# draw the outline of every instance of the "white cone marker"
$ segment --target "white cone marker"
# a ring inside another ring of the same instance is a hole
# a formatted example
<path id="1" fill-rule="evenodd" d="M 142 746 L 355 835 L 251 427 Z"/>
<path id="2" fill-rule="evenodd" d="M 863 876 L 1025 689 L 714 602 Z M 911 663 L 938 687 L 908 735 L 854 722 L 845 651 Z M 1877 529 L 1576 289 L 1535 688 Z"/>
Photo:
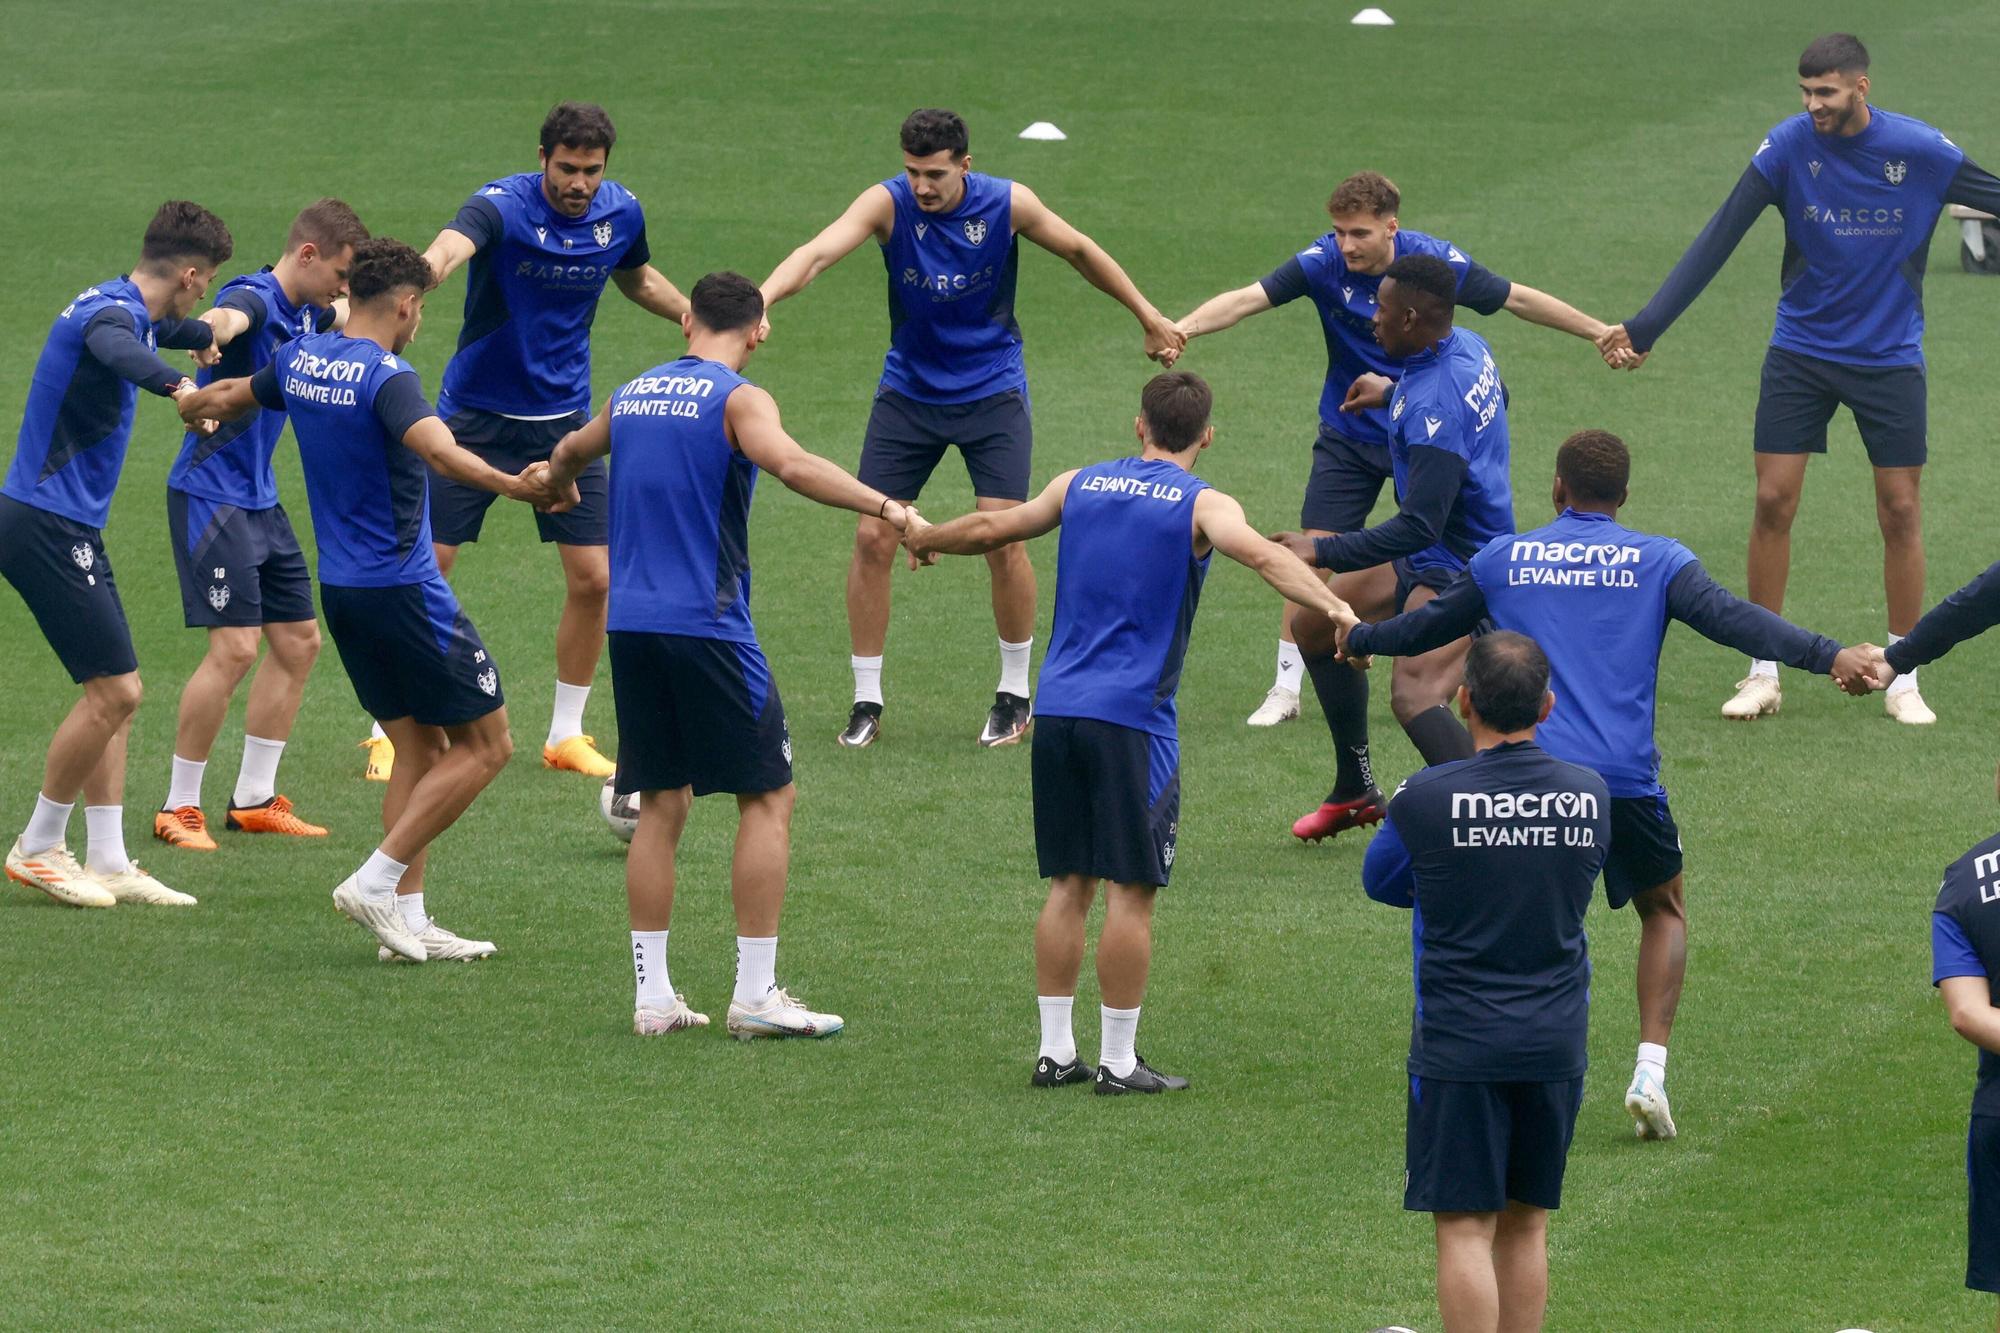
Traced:
<path id="1" fill-rule="evenodd" d="M 1368 7 L 1356 14 L 1351 21 L 1352 26 L 1393 26 L 1395 21 L 1384 10 L 1375 7 Z"/>
<path id="2" fill-rule="evenodd" d="M 1062 141 L 1068 137 L 1053 123 L 1045 121 L 1035 121 L 1021 131 L 1018 137 L 1024 140 Z"/>

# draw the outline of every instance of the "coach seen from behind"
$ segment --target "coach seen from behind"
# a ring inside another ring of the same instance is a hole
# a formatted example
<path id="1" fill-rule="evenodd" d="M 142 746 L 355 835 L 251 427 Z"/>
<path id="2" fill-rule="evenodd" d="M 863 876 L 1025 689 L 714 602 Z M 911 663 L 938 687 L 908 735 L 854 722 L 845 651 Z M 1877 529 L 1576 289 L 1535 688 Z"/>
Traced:
<path id="1" fill-rule="evenodd" d="M 1535 729 L 1555 707 L 1547 659 L 1533 639 L 1504 630 L 1473 640 L 1455 702 L 1473 737 L 1474 757 L 1428 768 L 1404 782 L 1367 853 L 1362 878 L 1370 898 L 1412 909 L 1416 1005 L 1409 1060 L 1405 1209 L 1435 1214 L 1438 1300 L 1446 1332 L 1540 1329 L 1547 1298 L 1546 1212 L 1559 1206 L 1565 1162 L 1583 1092 L 1590 970 L 1583 922 L 1609 838 L 1608 791 L 1596 772 L 1552 758 L 1535 744 Z"/>

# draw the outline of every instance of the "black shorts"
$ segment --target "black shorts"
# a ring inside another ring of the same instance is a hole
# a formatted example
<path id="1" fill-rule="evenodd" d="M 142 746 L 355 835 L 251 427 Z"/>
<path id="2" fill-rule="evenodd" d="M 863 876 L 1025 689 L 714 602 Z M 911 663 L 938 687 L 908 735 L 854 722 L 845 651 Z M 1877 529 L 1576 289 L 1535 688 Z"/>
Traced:
<path id="1" fill-rule="evenodd" d="M 1012 390 L 969 403 L 939 404 L 920 402 L 886 388 L 878 390 L 867 425 L 857 478 L 895 500 L 916 500 L 949 446 L 957 444 L 977 497 L 1023 501 L 1029 496 L 1032 459 L 1031 407 L 1025 390 Z"/>
<path id="2" fill-rule="evenodd" d="M 1642 797 L 1611 797 L 1609 808 L 1610 841 L 1603 870 L 1606 898 L 1611 909 L 1623 908 L 1635 895 L 1669 882 L 1682 873 L 1683 861 L 1680 834 L 1664 794 Z"/>
<path id="3" fill-rule="evenodd" d="M 1852 413 L 1871 464 L 1877 468 L 1923 466 L 1927 457 L 1926 431 L 1927 415 L 1926 376 L 1923 366 L 1862 367 L 1816 358 L 1771 346 L 1764 360 L 1754 428 L 1755 451 L 1776 454 L 1823 453 L 1827 451 L 1827 425 L 1838 407 L 1845 404 Z"/>
<path id="4" fill-rule="evenodd" d="M 469 723 L 504 706 L 497 668 L 445 580 L 435 577 L 423 583 L 388 587 L 346 587 L 322 584 L 321 597 L 327 626 L 362 708 L 379 722 L 408 718 L 427 726 L 450 727 Z"/>
<path id="5" fill-rule="evenodd" d="M 1456 1082 L 1411 1077 L 1406 1124 L 1406 1210 L 1424 1212 L 1500 1212 L 1511 1201 L 1547 1209 L 1559 1208 L 1567 1156 L 1583 1094 L 1584 1078 L 1547 1082 Z"/>
<path id="6" fill-rule="evenodd" d="M 613 631 L 608 634 L 619 742 L 616 789 L 620 794 L 691 787 L 696 797 L 713 793 L 754 794 L 781 789 L 792 782 L 792 749 L 782 702 L 758 644 L 660 633 Z"/>
<path id="7" fill-rule="evenodd" d="M 310 575 L 302 551 L 282 505 L 253 511 L 168 489 L 169 529 L 183 603 L 184 621 L 189 628 L 258 627 L 268 624 L 308 621 L 314 618 Z"/>
<path id="8" fill-rule="evenodd" d="M 459 444 L 498 470 L 515 475 L 534 462 L 546 461 L 562 437 L 586 424 L 589 416 L 581 411 L 551 420 L 522 420 L 469 408 L 456 411 L 446 423 Z M 576 546 L 607 546 L 609 530 L 608 476 L 603 458 L 589 462 L 576 479 L 580 499 L 578 505 L 558 515 L 533 511 L 540 540 Z M 491 492 L 459 483 L 434 472 L 430 478 L 429 497 L 433 540 L 440 545 L 455 546 L 478 541 L 488 509 L 499 497 Z"/>
<path id="9" fill-rule="evenodd" d="M 1339 533 L 1358 531 L 1366 527 L 1383 485 L 1393 477 L 1388 446 L 1359 443 L 1342 436 L 1322 423 L 1312 451 L 1311 467 L 1302 506 L 1300 522 L 1303 529 Z"/>
<path id="10" fill-rule="evenodd" d="M 1968 1259 L 1965 1283 L 1970 1289 L 2000 1293 L 2000 1117 L 1974 1114 L 1970 1121 L 1967 1152 L 1968 1203 Z"/>
<path id="11" fill-rule="evenodd" d="M 132 639 L 99 530 L 0 495 L 0 574 L 19 592 L 51 647 L 76 684 L 98 677 L 128 674 L 138 669 Z"/>
<path id="12" fill-rule="evenodd" d="M 1033 821 L 1041 876 L 1085 875 L 1125 884 L 1166 886 L 1175 857 L 1180 797 L 1177 740 L 1095 719 L 1039 716 L 1032 743 Z"/>

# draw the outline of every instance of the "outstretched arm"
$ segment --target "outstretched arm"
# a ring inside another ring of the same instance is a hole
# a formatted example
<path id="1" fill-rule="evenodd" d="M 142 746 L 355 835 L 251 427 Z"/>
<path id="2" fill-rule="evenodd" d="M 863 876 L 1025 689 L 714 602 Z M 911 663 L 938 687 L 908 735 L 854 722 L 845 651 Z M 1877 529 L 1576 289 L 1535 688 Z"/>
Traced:
<path id="1" fill-rule="evenodd" d="M 1601 321 L 1546 293 L 1518 282 L 1513 282 L 1503 308 L 1524 321 L 1568 333 L 1594 342 L 1608 327 Z"/>
<path id="2" fill-rule="evenodd" d="M 549 459 L 550 474 L 557 485 L 573 483 L 588 463 L 607 454 L 610 448 L 610 405 L 608 399 L 603 409 L 583 426 L 566 434 L 555 447 Z"/>
<path id="3" fill-rule="evenodd" d="M 1829 672 L 1842 648 L 1837 642 L 1794 625 L 1766 609 L 1737 597 L 1712 580 L 1697 560 L 1682 568 L 1668 584 L 1667 607 L 1669 616 L 1684 623 L 1711 640 L 1757 659 L 1780 661 L 1821 675 Z"/>
<path id="4" fill-rule="evenodd" d="M 1735 188 L 1685 253 L 1645 309 L 1622 325 L 1614 326 L 1600 339 L 1600 349 L 1609 352 L 1622 345 L 1642 353 L 1650 351 L 1661 335 L 1686 310 L 1719 271 L 1764 209 L 1778 203 L 1776 192 L 1754 162 L 1746 167 Z"/>
<path id="5" fill-rule="evenodd" d="M 204 387 L 189 390 L 176 398 L 177 409 L 185 423 L 193 427 L 204 421 L 222 421 L 235 420 L 264 404 L 255 391 L 252 376 L 215 381 Z M 275 376 L 268 366 L 264 374 L 270 383 L 267 392 L 275 392 Z M 282 410 L 283 400 L 278 398 L 273 406 Z"/>
<path id="6" fill-rule="evenodd" d="M 760 285 L 767 308 L 801 291 L 826 269 L 871 238 L 886 243 L 894 223 L 894 204 L 887 188 L 879 184 L 864 190 L 842 215 L 782 261 Z"/>
<path id="7" fill-rule="evenodd" d="M 1468 636 L 1487 615 L 1487 606 L 1482 590 L 1469 572 L 1462 573 L 1436 597 L 1416 609 L 1374 624 L 1359 624 L 1349 631 L 1345 647 L 1352 656 L 1382 655 L 1396 657 L 1416 656 Z"/>
<path id="8" fill-rule="evenodd" d="M 866 485 L 831 461 L 807 451 L 784 430 L 774 398 L 761 388 L 745 384 L 731 393 L 725 407 L 725 423 L 732 442 L 744 456 L 795 492 L 820 504 L 883 519 L 905 534 L 925 524 L 913 510 Z"/>
<path id="9" fill-rule="evenodd" d="M 1947 189 L 1944 202 L 1960 204 L 2000 216 L 2000 181 L 1968 159 L 1963 159 Z"/>
<path id="10" fill-rule="evenodd" d="M 1320 568 L 1338 571 L 1362 570 L 1422 551 L 1441 540 L 1469 466 L 1466 459 L 1446 449 L 1418 445 L 1409 449 L 1405 486 L 1398 514 L 1380 524 L 1357 532 L 1317 538 L 1313 540 L 1314 562 Z"/>
<path id="11" fill-rule="evenodd" d="M 677 322 L 689 308 L 688 299 L 665 276 L 648 263 L 631 268 L 613 269 L 612 280 L 627 299 L 656 315 Z"/>
<path id="12" fill-rule="evenodd" d="M 423 254 L 433 273 L 434 285 L 441 285 L 447 278 L 476 254 L 480 246 L 470 237 L 456 229 L 447 227 L 439 233 Z"/>
<path id="13" fill-rule="evenodd" d="M 1177 322 L 1179 329 L 1187 339 L 1228 329 L 1250 316 L 1272 309 L 1273 303 L 1263 284 L 1259 282 L 1214 296 Z"/>
<path id="14" fill-rule="evenodd" d="M 1326 615 L 1338 627 L 1349 628 L 1358 622 L 1351 607 L 1339 598 L 1286 547 L 1268 539 L 1248 524 L 1240 504 L 1233 497 L 1208 488 L 1197 495 L 1194 506 L 1194 533 L 1227 557 L 1253 570 L 1281 595 L 1297 605 Z"/>
<path id="15" fill-rule="evenodd" d="M 948 554 L 982 554 L 1016 542 L 1040 536 L 1060 525 L 1066 493 L 1078 470 L 1072 469 L 1053 478 L 1037 496 L 1022 504 L 1001 510 L 972 512 L 944 523 L 925 528 L 908 542 L 913 555 Z"/>
<path id="16" fill-rule="evenodd" d="M 1921 617 L 1909 635 L 1886 649 L 1887 664 L 1898 674 L 1906 673 L 1940 657 L 1961 642 L 1979 635 L 2000 622 L 2000 562 L 1996 562 L 1967 584 L 1952 593 Z"/>
<path id="17" fill-rule="evenodd" d="M 120 308 L 112 307 L 101 310 L 91 318 L 84 335 L 86 348 L 92 356 L 119 377 L 161 396 L 181 396 L 183 382 L 193 386 L 180 371 L 169 366 L 140 339 L 129 314 Z"/>
<path id="18" fill-rule="evenodd" d="M 1074 228 L 1040 201 L 1031 189 L 1017 182 L 1012 186 L 1012 215 L 1015 232 L 1070 263 L 1091 284 L 1120 302 L 1137 318 L 1145 333 L 1145 355 L 1170 366 L 1184 348 L 1187 336 L 1146 299 L 1119 264 L 1091 238 Z"/>

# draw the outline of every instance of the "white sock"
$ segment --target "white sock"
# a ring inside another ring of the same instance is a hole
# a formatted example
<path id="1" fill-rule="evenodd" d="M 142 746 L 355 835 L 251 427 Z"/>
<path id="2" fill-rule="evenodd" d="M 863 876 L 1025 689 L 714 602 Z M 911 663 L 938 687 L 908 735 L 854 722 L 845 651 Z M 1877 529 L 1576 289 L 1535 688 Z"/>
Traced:
<path id="1" fill-rule="evenodd" d="M 1751 658 L 1750 670 L 1749 674 L 1751 678 L 1762 677 L 1767 677 L 1774 680 L 1778 678 L 1778 662 Z"/>
<path id="2" fill-rule="evenodd" d="M 1918 671 L 1915 667 L 1905 673 L 1899 673 L 1887 688 L 1885 695 L 1894 695 L 1917 688 Z M 1892 632 L 1887 635 L 1887 646 L 1893 646 L 1905 637 Z"/>
<path id="3" fill-rule="evenodd" d="M 175 753 L 172 759 L 172 777 L 164 809 L 173 810 L 191 806 L 199 808 L 201 804 L 201 790 L 207 761 L 186 760 Z"/>
<path id="4" fill-rule="evenodd" d="M 1100 1063 L 1120 1078 L 1129 1077 L 1136 1064 L 1135 1044 L 1137 1028 L 1141 1011 L 1140 1007 L 1117 1009 L 1107 1006 L 1101 1006 L 1102 1029 Z"/>
<path id="5" fill-rule="evenodd" d="M 1039 1055 L 1061 1064 L 1071 1063 L 1078 1057 L 1072 1028 L 1073 996 L 1037 996 L 1041 1025 L 1041 1044 Z"/>
<path id="6" fill-rule="evenodd" d="M 854 681 L 854 703 L 869 702 L 879 706 L 884 702 L 881 683 L 883 657 L 879 655 L 868 657 L 852 655 L 850 660 Z"/>
<path id="7" fill-rule="evenodd" d="M 57 804 L 38 792 L 36 808 L 19 840 L 23 852 L 31 855 L 45 851 L 66 841 L 66 827 L 75 804 Z"/>
<path id="8" fill-rule="evenodd" d="M 85 814 L 88 839 L 86 865 L 89 870 L 109 874 L 123 873 L 132 867 L 125 845 L 122 824 L 122 806 L 85 806 Z"/>
<path id="9" fill-rule="evenodd" d="M 635 1007 L 647 1007 L 664 1010 L 672 1008 L 674 1003 L 667 962 L 668 930 L 644 931 L 632 930 L 631 935 L 636 984 Z"/>
<path id="10" fill-rule="evenodd" d="M 1661 1044 L 1641 1042 L 1638 1047 L 1635 1073 L 1650 1070 L 1663 1087 L 1664 1083 L 1667 1058 L 1667 1047 Z"/>
<path id="11" fill-rule="evenodd" d="M 412 933 L 420 934 L 428 924 L 424 906 L 423 894 L 420 890 L 414 893 L 396 895 L 399 908 L 406 928 Z"/>
<path id="12" fill-rule="evenodd" d="M 1025 698 L 1030 696 L 1029 672 L 1031 651 L 1035 639 L 1031 636 L 1024 641 L 1014 644 L 1000 638 L 1001 672 L 997 690 Z"/>
<path id="13" fill-rule="evenodd" d="M 370 739 L 377 740 L 387 739 L 386 734 L 378 721 L 371 723 L 371 732 Z"/>
<path id="14" fill-rule="evenodd" d="M 748 1005 L 760 1005 L 775 986 L 775 959 L 778 937 L 761 938 L 737 936 L 738 962 L 734 995 L 734 1001 Z"/>
<path id="15" fill-rule="evenodd" d="M 583 734 L 585 705 L 591 692 L 590 685 L 571 685 L 558 680 L 556 684 L 554 707 L 546 744 L 553 747 L 570 738 Z"/>
<path id="16" fill-rule="evenodd" d="M 243 754 L 232 802 L 234 808 L 243 809 L 263 804 L 275 796 L 276 773 L 286 742 L 245 735 Z"/>
<path id="17" fill-rule="evenodd" d="M 365 897 L 380 901 L 394 896 L 408 866 L 389 858 L 378 846 L 356 874 L 359 889 Z"/>
<path id="18" fill-rule="evenodd" d="M 1295 694 L 1301 692 L 1304 672 L 1303 659 L 1296 645 L 1288 640 L 1280 638 L 1278 645 L 1275 687 L 1287 690 Z"/>

